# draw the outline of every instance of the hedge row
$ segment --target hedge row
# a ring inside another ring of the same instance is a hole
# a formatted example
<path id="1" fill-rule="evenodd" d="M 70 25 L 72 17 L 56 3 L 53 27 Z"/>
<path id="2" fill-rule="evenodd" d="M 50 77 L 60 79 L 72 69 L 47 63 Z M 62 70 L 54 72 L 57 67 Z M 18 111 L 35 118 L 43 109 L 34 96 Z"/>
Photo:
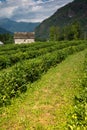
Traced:
<path id="1" fill-rule="evenodd" d="M 7 56 L 1 55 L 0 58 L 0 70 L 6 68 L 8 68 L 10 66 L 14 65 L 14 64 L 23 60 L 36 58 L 37 57 L 45 54 L 49 52 L 52 52 L 56 50 L 62 49 L 66 47 L 78 45 L 83 43 L 79 42 L 73 42 L 75 43 L 71 42 L 67 42 L 67 43 L 58 44 L 58 43 L 55 44 L 47 47 L 45 48 L 40 48 L 40 50 L 36 49 L 37 50 L 30 50 L 30 47 L 28 51 L 27 50 L 24 52 L 20 52 L 20 51 L 14 54 L 8 55 L 9 56 L 5 55 Z M 87 43 L 85 43 L 83 44 L 87 44 Z"/>
<path id="2" fill-rule="evenodd" d="M 34 58 L 42 54 L 47 52 L 48 51 L 47 48 L 49 48 L 49 52 L 52 48 L 57 49 L 53 46 L 59 45 L 57 46 L 61 46 L 61 44 L 55 43 L 55 45 L 52 41 L 52 43 L 42 43 L 38 44 L 40 43 L 36 44 L 38 43 L 34 44 L 30 45 L 31 44 L 27 45 L 29 44 L 25 45 L 25 44 L 18 46 L 20 45 L 14 45 L 10 47 L 9 45 L 7 46 L 5 46 L 5 50 L 7 47 L 7 50 L 3 52 L 2 50 L 0 53 L 1 53 L 0 58 L 0 70 L 8 67 L 9 66 L 10 66 L 18 62 L 19 61 L 26 59 L 29 59 Z M 14 50 L 11 50 L 8 51 L 9 48 L 11 48 L 14 47 Z M 14 51 L 14 54 L 13 52 Z"/>
<path id="3" fill-rule="evenodd" d="M 11 45 L 0 46 L 0 55 L 7 55 L 14 54 L 20 51 L 23 52 L 27 51 L 38 50 L 42 48 L 45 48 L 56 45 L 66 44 L 67 42 L 71 44 L 76 43 L 74 44 L 78 43 L 76 44 L 80 43 L 79 44 L 84 42 L 84 43 L 87 41 L 78 41 L 80 42 L 76 41 L 68 41 L 70 42 L 66 41 L 61 42 L 63 41 L 59 42 L 41 42 L 30 44 L 25 44 L 17 45 L 19 44 L 15 45 L 16 44 L 13 45 L 9 44 Z"/>
<path id="4" fill-rule="evenodd" d="M 36 42 L 32 44 L 18 44 L 10 45 L 12 44 L 3 46 L 0 47 L 0 56 L 2 54 L 6 54 L 6 52 L 9 56 L 9 54 L 13 53 L 14 55 L 15 52 L 22 51 L 23 52 L 30 49 L 31 50 L 36 50 L 37 49 L 49 47 L 58 43 L 58 42 Z M 65 42 L 63 42 L 59 42 L 60 45 L 61 44 Z M 10 52 L 11 52 L 12 53 L 10 53 Z"/>
<path id="5" fill-rule="evenodd" d="M 68 124 L 68 129 L 71 130 L 87 130 L 87 53 L 86 55 L 85 62 L 84 63 L 83 76 L 81 80 L 81 83 L 80 90 L 79 94 L 75 96 L 74 100 L 74 104 L 73 111 L 71 114 L 70 112 L 69 121 L 67 124 Z"/>
<path id="6" fill-rule="evenodd" d="M 3 71 L 3 72 L 0 76 L 0 105 L 5 105 L 10 103 L 10 99 L 14 97 L 19 95 L 21 93 L 26 91 L 27 89 L 27 84 L 30 83 L 34 82 L 35 81 L 41 77 L 42 73 L 46 72 L 49 68 L 56 65 L 61 62 L 69 55 L 82 50 L 86 48 L 87 46 L 87 45 L 82 44 L 84 45 L 82 45 L 69 47 L 62 50 L 53 52 L 54 53 L 49 53 L 43 56 L 42 56 L 39 58 L 34 59 L 30 61 L 31 60 L 27 60 L 14 66 L 13 68 L 8 71 Z"/>

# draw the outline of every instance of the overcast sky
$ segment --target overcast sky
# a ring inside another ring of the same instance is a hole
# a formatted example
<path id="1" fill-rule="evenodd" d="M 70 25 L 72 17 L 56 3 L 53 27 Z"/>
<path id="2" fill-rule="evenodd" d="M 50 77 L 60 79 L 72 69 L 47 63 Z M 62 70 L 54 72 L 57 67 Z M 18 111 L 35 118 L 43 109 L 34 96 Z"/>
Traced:
<path id="1" fill-rule="evenodd" d="M 9 18 L 13 20 L 19 21 L 34 22 L 40 22 L 52 15 L 57 9 L 63 6 L 68 3 L 74 1 L 72 0 L 0 0 L 0 17 L 3 18 L 1 17 L 5 18 Z"/>

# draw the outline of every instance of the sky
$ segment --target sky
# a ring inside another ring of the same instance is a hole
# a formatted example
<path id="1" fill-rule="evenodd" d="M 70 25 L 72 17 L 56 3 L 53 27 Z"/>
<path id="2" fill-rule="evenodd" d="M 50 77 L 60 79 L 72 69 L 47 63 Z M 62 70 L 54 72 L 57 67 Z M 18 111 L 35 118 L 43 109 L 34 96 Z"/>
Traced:
<path id="1" fill-rule="evenodd" d="M 74 1 L 72 0 L 0 0 L 0 18 L 11 18 L 9 19 L 17 21 L 20 22 L 18 21 L 31 22 L 41 22 L 45 19 L 49 17 L 56 12 L 56 10 L 68 3 Z"/>

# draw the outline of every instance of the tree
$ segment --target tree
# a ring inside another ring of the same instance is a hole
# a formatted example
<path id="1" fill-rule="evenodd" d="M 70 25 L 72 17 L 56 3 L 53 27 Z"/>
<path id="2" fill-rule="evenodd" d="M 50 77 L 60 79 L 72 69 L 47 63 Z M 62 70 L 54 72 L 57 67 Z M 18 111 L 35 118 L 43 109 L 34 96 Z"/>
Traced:
<path id="1" fill-rule="evenodd" d="M 72 22 L 72 27 L 73 35 L 73 39 L 77 40 L 78 39 L 80 38 L 81 31 L 80 24 L 78 22 L 74 22 L 73 24 Z"/>
<path id="2" fill-rule="evenodd" d="M 81 29 L 79 23 L 75 21 L 75 22 L 71 24 L 64 27 L 64 39 L 67 40 L 71 40 L 75 39 L 76 40 L 80 38 L 81 33 Z"/>
<path id="3" fill-rule="evenodd" d="M 50 30 L 49 37 L 50 41 L 58 41 L 60 36 L 60 28 L 57 26 L 52 26 L 51 28 L 50 26 Z"/>
<path id="4" fill-rule="evenodd" d="M 73 38 L 73 33 L 71 25 L 68 25 L 64 27 L 64 39 L 67 40 L 72 40 Z"/>
<path id="5" fill-rule="evenodd" d="M 13 35 L 11 34 L 0 34 L 0 41 L 1 41 L 5 44 L 14 43 Z"/>

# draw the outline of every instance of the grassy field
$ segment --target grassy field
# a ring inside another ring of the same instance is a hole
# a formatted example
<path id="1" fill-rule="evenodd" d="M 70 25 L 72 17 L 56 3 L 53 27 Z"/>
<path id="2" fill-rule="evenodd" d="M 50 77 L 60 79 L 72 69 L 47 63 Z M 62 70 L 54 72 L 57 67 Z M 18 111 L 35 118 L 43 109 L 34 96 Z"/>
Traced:
<path id="1" fill-rule="evenodd" d="M 63 61 L 55 67 L 50 68 L 46 74 L 43 74 L 41 78 L 35 82 L 31 84 L 30 83 L 27 85 L 28 91 L 27 89 L 26 93 L 20 95 L 20 97 L 13 99 L 11 105 L 10 105 L 6 107 L 0 108 L 0 130 L 63 130 L 67 129 L 66 127 L 67 117 L 71 110 L 72 112 L 73 101 L 74 95 L 76 95 L 79 91 L 80 82 L 79 79 L 82 75 L 82 73 L 83 63 L 85 58 L 85 54 L 87 51 L 87 50 L 85 50 L 80 52 L 79 52 L 69 56 Z"/>

